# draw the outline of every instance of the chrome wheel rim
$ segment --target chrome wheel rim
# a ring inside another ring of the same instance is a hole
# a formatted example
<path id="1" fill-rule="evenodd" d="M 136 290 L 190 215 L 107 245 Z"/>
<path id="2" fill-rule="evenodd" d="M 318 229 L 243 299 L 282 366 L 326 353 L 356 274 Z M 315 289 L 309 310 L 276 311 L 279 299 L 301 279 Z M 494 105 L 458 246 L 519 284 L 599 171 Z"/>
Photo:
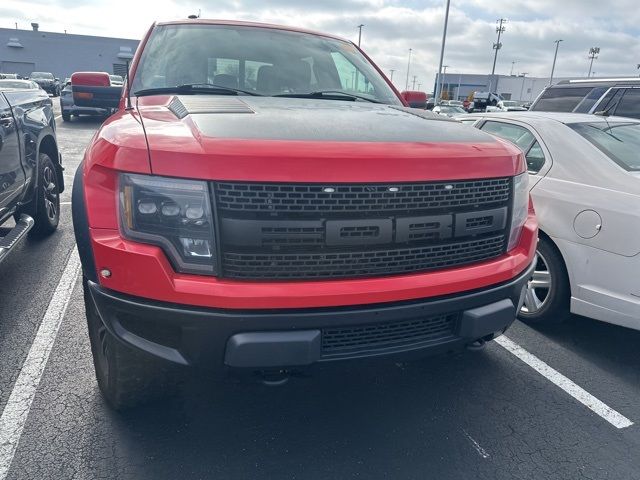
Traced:
<path id="1" fill-rule="evenodd" d="M 521 312 L 527 314 L 534 314 L 540 311 L 548 302 L 550 291 L 552 287 L 552 279 L 546 258 L 538 251 L 537 254 L 537 263 L 532 277 L 527 284 L 525 292 L 524 301 Z"/>
<path id="2" fill-rule="evenodd" d="M 46 213 L 50 221 L 55 221 L 57 217 L 59 209 L 59 200 L 57 186 L 55 182 L 56 179 L 54 170 L 49 166 L 45 166 L 43 173 L 43 178 L 44 200 Z"/>

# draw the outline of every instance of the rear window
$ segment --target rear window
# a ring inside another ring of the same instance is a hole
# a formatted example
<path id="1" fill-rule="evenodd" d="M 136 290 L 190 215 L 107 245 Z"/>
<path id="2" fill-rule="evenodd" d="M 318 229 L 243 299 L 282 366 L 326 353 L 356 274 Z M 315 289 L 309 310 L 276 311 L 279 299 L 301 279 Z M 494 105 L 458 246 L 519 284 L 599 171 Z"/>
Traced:
<path id="1" fill-rule="evenodd" d="M 536 111 L 559 112 L 572 112 L 593 89 L 593 87 L 553 87 L 545 90 L 540 97 L 532 107 L 531 110 Z"/>
<path id="2" fill-rule="evenodd" d="M 54 79 L 54 77 L 52 73 L 44 72 L 32 72 L 31 77 L 30 75 L 31 78 L 46 79 Z"/>
<path id="3" fill-rule="evenodd" d="M 638 153 L 640 150 L 640 123 L 612 123 L 600 122 L 598 123 L 590 123 L 568 124 L 568 126 L 586 139 L 624 169 L 631 171 L 640 171 L 640 157 Z"/>

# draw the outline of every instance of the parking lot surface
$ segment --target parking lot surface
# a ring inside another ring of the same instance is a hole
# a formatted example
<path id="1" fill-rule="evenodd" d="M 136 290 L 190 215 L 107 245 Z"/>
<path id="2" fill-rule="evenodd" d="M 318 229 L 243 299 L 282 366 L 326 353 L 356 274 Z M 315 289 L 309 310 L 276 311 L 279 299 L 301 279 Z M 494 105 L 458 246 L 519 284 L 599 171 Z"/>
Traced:
<path id="1" fill-rule="evenodd" d="M 0 463 L 9 462 L 6 479 L 112 479 L 299 478 L 304 479 L 381 478 L 404 479 L 640 479 L 640 333 L 574 316 L 563 325 L 536 330 L 517 321 L 505 337 L 546 366 L 538 370 L 495 341 L 482 351 L 427 359 L 412 363 L 322 368 L 311 377 L 295 379 L 283 387 L 269 388 L 256 383 L 230 381 L 220 384 L 200 375 L 189 378 L 177 398 L 122 414 L 111 413 L 100 397 L 94 375 L 85 322 L 80 280 L 74 276 L 75 286 L 69 300 L 42 376 L 32 379 L 37 388 L 16 449 L 0 449 Z M 99 120 L 81 118 L 65 124 L 58 116 L 58 140 L 66 169 L 61 222 L 58 233 L 43 241 L 26 241 L 0 268 L 0 411 L 5 409 L 74 248 L 70 205 L 71 183 L 87 142 L 99 125 Z M 581 397 L 575 386 L 588 394 Z"/>

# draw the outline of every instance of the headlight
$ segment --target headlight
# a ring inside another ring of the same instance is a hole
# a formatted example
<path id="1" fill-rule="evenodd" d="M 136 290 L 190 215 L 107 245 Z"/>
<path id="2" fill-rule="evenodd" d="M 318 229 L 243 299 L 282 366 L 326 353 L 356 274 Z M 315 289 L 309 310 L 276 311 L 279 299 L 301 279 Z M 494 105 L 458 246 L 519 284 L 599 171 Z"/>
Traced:
<path id="1" fill-rule="evenodd" d="M 523 227 L 528 215 L 529 198 L 528 179 L 529 181 L 528 172 L 514 177 L 514 190 L 511 226 L 507 251 L 512 250 L 518 244 Z"/>
<path id="2" fill-rule="evenodd" d="M 120 224 L 123 235 L 128 239 L 160 246 L 179 272 L 214 275 L 217 271 L 214 241 L 213 222 L 208 188 L 206 182 L 140 175 L 121 174 L 119 180 L 120 212 Z"/>

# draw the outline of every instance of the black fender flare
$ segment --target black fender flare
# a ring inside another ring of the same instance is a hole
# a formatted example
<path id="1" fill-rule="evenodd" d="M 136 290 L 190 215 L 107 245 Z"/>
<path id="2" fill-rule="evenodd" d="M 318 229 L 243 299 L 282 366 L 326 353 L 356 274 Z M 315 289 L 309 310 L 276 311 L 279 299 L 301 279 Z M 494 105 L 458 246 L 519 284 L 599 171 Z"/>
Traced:
<path id="1" fill-rule="evenodd" d="M 78 167 L 75 173 L 72 191 L 72 217 L 76 242 L 83 270 L 84 277 L 98 284 L 97 272 L 95 261 L 91 244 L 88 219 L 84 192 L 83 175 L 85 162 L 83 160 Z"/>

